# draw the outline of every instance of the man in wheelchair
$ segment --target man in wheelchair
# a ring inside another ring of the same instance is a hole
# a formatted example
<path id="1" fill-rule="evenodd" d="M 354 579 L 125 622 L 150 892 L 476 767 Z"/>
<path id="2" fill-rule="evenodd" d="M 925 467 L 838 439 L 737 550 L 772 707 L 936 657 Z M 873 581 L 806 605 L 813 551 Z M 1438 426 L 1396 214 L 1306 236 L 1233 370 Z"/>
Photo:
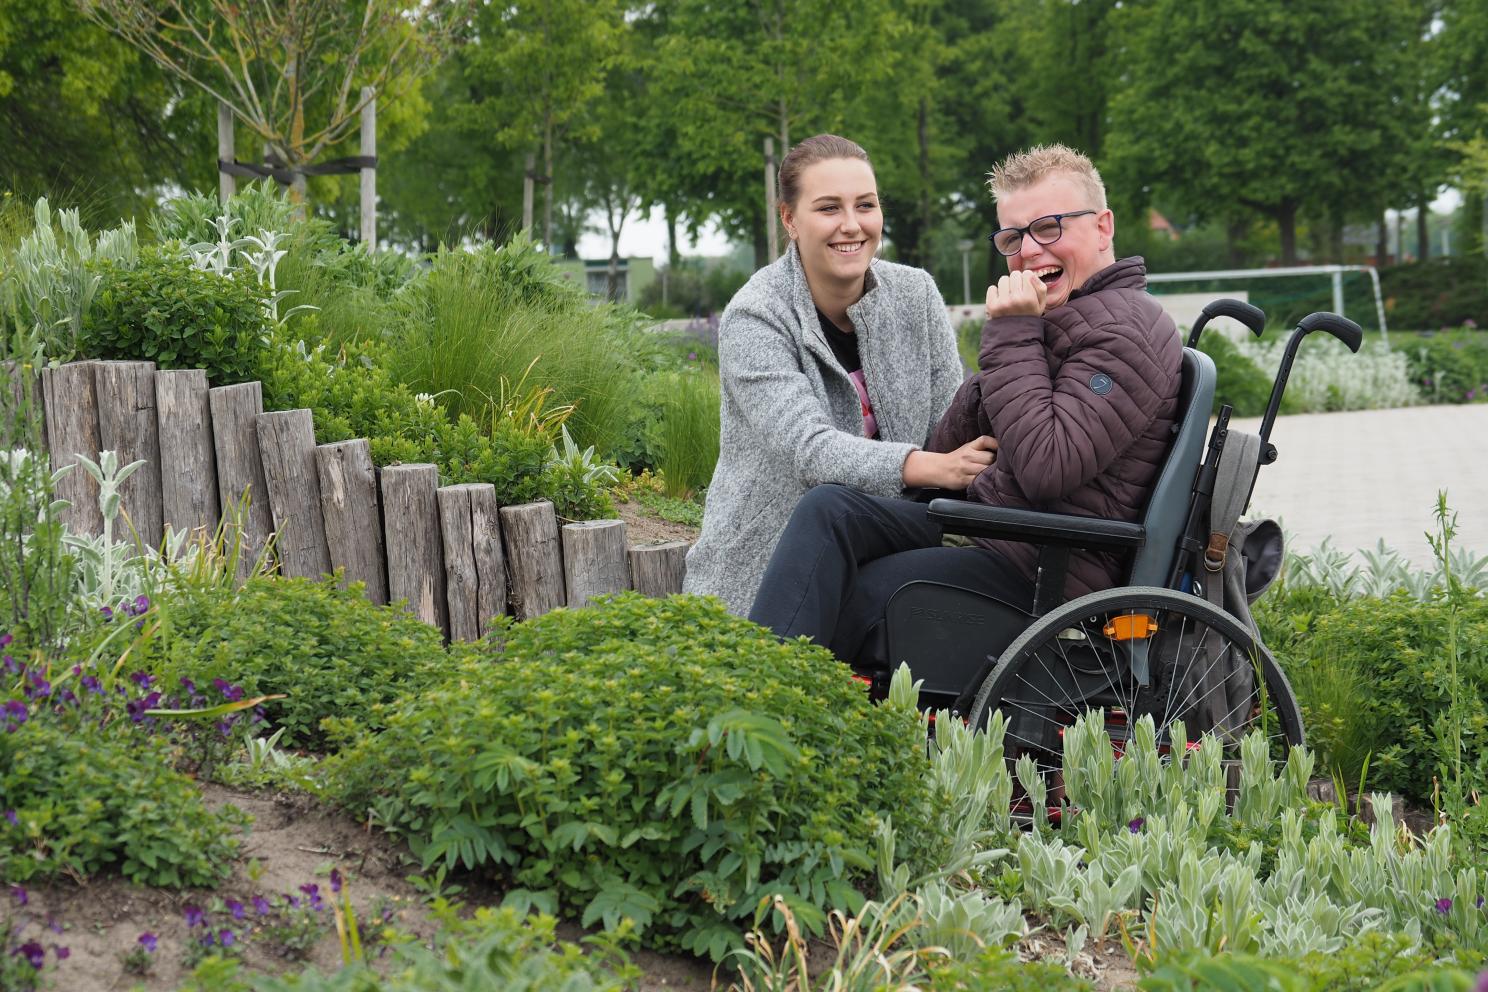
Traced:
<path id="1" fill-rule="evenodd" d="M 1128 522 L 1139 520 L 1172 442 L 1180 394 L 1182 346 L 1175 324 L 1147 292 L 1142 258 L 1115 258 L 1114 221 L 1099 174 L 1087 157 L 1057 144 L 1012 155 L 991 173 L 989 183 L 1002 227 L 990 237 L 1011 271 L 989 290 L 977 371 L 965 381 L 931 438 L 930 449 L 947 452 L 982 434 L 997 440 L 995 460 L 971 485 L 967 498 L 982 504 Z M 805 634 L 855 666 L 871 670 L 901 659 L 884 622 L 897 593 L 914 582 L 945 588 L 945 596 L 905 606 L 908 616 L 963 630 L 978 658 L 993 658 L 1035 618 L 1064 599 L 1121 584 L 1130 559 L 1119 543 L 1081 547 L 1057 556 L 1057 575 L 1036 576 L 1050 564 L 1033 544 L 978 537 L 974 547 L 943 547 L 943 530 L 924 500 L 875 498 L 838 485 L 812 489 L 797 507 L 776 548 L 749 617 L 788 638 Z M 1001 605 L 998 611 L 981 608 L 988 599 Z"/>

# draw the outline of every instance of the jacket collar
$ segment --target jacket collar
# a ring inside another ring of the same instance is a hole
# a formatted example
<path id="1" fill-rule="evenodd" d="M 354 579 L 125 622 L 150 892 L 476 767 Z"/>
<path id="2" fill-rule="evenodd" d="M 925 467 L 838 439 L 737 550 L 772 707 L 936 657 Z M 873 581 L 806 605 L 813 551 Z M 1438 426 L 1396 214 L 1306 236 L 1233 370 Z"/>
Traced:
<path id="1" fill-rule="evenodd" d="M 780 260 L 774 264 L 782 265 L 790 274 L 792 293 L 792 304 L 800 323 L 803 339 L 820 357 L 835 362 L 835 357 L 820 326 L 816 304 L 812 296 L 796 244 L 792 242 Z M 860 334 L 870 322 L 869 318 L 876 307 L 881 283 L 876 270 L 878 261 L 875 257 L 865 277 L 865 292 L 859 300 L 847 308 L 848 315 L 852 318 L 855 328 Z M 859 340 L 861 349 L 870 335 L 862 335 Z"/>
<path id="2" fill-rule="evenodd" d="M 1071 294 L 1070 303 L 1080 297 L 1104 290 L 1113 289 L 1145 289 L 1147 280 L 1145 262 L 1142 256 L 1131 256 L 1120 259 L 1096 273 Z"/>

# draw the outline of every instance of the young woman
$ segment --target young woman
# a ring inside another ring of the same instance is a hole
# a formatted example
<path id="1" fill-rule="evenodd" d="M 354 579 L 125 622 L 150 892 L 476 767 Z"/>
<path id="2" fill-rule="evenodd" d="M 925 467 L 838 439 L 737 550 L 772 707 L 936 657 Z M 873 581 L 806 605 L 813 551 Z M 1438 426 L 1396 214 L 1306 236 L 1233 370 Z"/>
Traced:
<path id="1" fill-rule="evenodd" d="M 764 569 L 799 498 L 814 485 L 835 483 L 880 496 L 898 497 L 918 488 L 962 490 L 993 460 L 996 443 L 981 436 L 946 454 L 922 449 L 963 378 L 954 334 L 936 286 L 928 272 L 875 259 L 883 228 L 875 177 L 866 153 L 855 143 L 833 135 L 817 135 L 794 146 L 779 167 L 780 219 L 792 243 L 779 260 L 756 273 L 727 306 L 718 331 L 722 383 L 720 459 L 707 495 L 702 535 L 688 556 L 685 591 L 720 596 L 734 613 L 747 614 L 756 596 Z"/>

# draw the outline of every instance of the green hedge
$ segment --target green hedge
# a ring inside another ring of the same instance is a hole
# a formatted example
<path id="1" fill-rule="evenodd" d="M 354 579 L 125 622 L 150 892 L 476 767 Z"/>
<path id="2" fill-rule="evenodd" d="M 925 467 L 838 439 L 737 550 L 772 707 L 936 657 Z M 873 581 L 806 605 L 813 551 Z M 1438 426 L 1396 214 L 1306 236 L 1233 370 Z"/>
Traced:
<path id="1" fill-rule="evenodd" d="M 647 942 L 720 958 L 738 946 L 762 899 L 780 892 L 807 926 L 820 927 L 828 907 L 855 909 L 872 874 L 876 824 L 892 815 L 905 859 L 934 863 L 942 839 L 928 836 L 928 761 L 914 711 L 870 702 L 862 688 L 826 650 L 800 642 L 782 643 L 766 630 L 727 614 L 717 601 L 681 596 L 659 601 L 625 593 L 595 607 L 554 613 L 503 629 L 484 658 L 466 659 L 441 683 L 378 714 L 387 727 L 379 733 L 347 725 L 355 740 L 326 763 L 331 786 L 350 807 L 376 809 L 379 821 L 404 833 L 422 860 L 502 875 L 522 899 L 552 911 L 562 905 L 588 925 L 632 919 Z"/>

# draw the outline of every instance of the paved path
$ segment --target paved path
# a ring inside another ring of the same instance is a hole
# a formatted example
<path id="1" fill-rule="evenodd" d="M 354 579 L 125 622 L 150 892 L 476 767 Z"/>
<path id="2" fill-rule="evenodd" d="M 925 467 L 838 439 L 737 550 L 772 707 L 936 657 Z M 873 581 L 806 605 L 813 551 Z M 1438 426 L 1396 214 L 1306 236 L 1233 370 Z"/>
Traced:
<path id="1" fill-rule="evenodd" d="M 1308 552 L 1331 534 L 1334 546 L 1343 550 L 1373 548 L 1380 537 L 1421 566 L 1433 560 L 1423 532 L 1433 528 L 1437 491 L 1446 489 L 1449 505 L 1457 514 L 1457 544 L 1488 555 L 1488 403 L 1465 406 L 1433 406 L 1386 410 L 1280 416 L 1271 435 L 1278 450 L 1278 461 L 1260 470 L 1249 513 L 1277 517 L 1290 534 L 1292 551 Z M 1233 421 L 1240 430 L 1259 431 L 1259 418 Z"/>

